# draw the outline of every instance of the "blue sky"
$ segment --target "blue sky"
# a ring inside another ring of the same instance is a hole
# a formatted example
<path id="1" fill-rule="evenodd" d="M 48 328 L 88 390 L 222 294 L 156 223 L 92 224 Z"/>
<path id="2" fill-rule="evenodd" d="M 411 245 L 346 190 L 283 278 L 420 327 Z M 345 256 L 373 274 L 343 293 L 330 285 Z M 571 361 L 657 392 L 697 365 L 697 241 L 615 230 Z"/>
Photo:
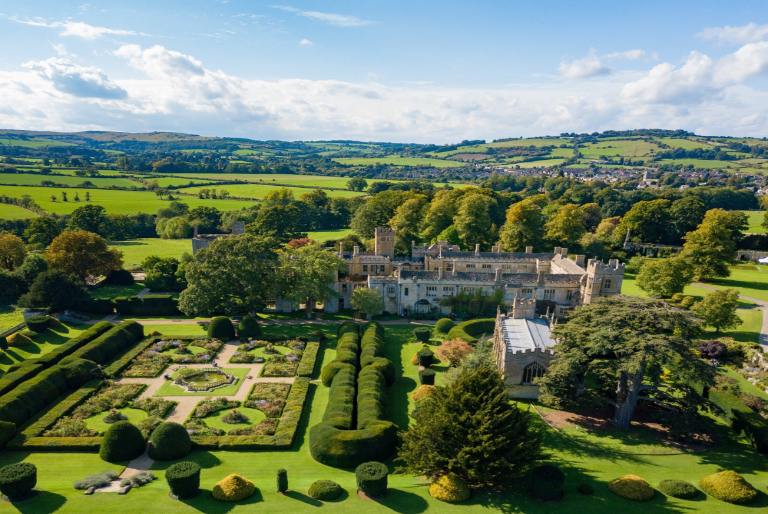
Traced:
<path id="1" fill-rule="evenodd" d="M 629 128 L 681 128 L 711 135 L 768 136 L 768 1 L 717 2 L 491 1 L 292 2 L 210 1 L 53 2 L 0 0 L 0 127 L 54 130 L 102 129 L 132 131 L 173 130 L 200 134 L 268 139 L 353 139 L 395 141 L 440 142 Z"/>

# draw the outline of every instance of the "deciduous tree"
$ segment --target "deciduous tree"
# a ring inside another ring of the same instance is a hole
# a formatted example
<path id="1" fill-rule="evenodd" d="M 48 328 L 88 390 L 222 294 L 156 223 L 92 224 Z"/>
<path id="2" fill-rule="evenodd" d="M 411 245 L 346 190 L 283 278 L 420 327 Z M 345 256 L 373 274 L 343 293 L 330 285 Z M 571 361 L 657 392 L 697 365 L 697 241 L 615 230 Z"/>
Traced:
<path id="1" fill-rule="evenodd" d="M 8 233 L 0 233 L 0 268 L 12 271 L 22 264 L 28 252 L 22 239 L 15 235 Z"/>
<path id="2" fill-rule="evenodd" d="M 72 212 L 67 227 L 70 231 L 84 231 L 89 232 L 103 236 L 107 236 L 110 228 L 110 221 L 103 206 L 90 204 L 79 207 Z"/>
<path id="3" fill-rule="evenodd" d="M 113 270 L 122 269 L 122 252 L 108 247 L 106 240 L 94 233 L 83 231 L 67 231 L 56 237 L 51 244 L 47 252 L 43 255 L 51 269 L 63 271 L 76 277 L 84 283 L 89 276 L 103 275 Z"/>
<path id="4" fill-rule="evenodd" d="M 706 213 L 703 221 L 696 230 L 684 236 L 685 242 L 681 255 L 693 266 L 695 278 L 700 280 L 716 277 L 728 277 L 730 273 L 729 264 L 733 259 L 736 246 L 733 240 L 733 219 L 724 209 L 712 209 Z"/>
<path id="5" fill-rule="evenodd" d="M 677 293 L 682 293 L 683 289 L 693 281 L 693 266 L 683 258 L 679 256 L 660 260 L 645 260 L 642 265 L 636 277 L 636 283 L 639 288 L 652 296 L 659 296 L 663 298 L 670 298 Z"/>
<path id="6" fill-rule="evenodd" d="M 559 208 L 551 220 L 546 223 L 545 228 L 546 239 L 554 245 L 573 248 L 578 242 L 585 232 L 585 227 L 582 215 L 579 207 L 573 204 L 568 204 Z"/>
<path id="7" fill-rule="evenodd" d="M 541 211 L 541 207 L 533 201 L 527 199 L 512 205 L 508 210 L 505 223 L 501 231 L 500 240 L 503 250 L 511 252 L 523 252 L 527 246 L 532 246 L 535 251 L 541 250 L 542 244 L 543 217 Z"/>
<path id="8" fill-rule="evenodd" d="M 351 191 L 361 192 L 365 190 L 368 186 L 368 182 L 363 178 L 359 177 L 355 177 L 347 181 L 347 188 Z"/>
<path id="9" fill-rule="evenodd" d="M 439 347 L 435 350 L 439 359 L 448 361 L 454 367 L 459 365 L 464 358 L 472 352 L 472 347 L 467 343 L 461 339 L 456 339 L 443 341 Z"/>
<path id="10" fill-rule="evenodd" d="M 691 311 L 703 321 L 703 325 L 715 328 L 717 334 L 723 329 L 727 329 L 734 328 L 743 323 L 742 319 L 737 315 L 736 311 L 739 305 L 739 291 L 735 289 L 726 289 L 714 291 L 708 294 L 700 301 L 696 303 L 691 307 Z"/>
<path id="11" fill-rule="evenodd" d="M 378 291 L 370 289 L 366 287 L 359 287 L 354 289 L 350 299 L 351 304 L 353 309 L 365 315 L 368 320 L 370 320 L 372 316 L 382 312 L 384 308 L 384 302 L 382 296 Z"/>
<path id="12" fill-rule="evenodd" d="M 49 270 L 38 275 L 31 285 L 29 292 L 23 294 L 19 300 L 19 304 L 25 307 L 34 309 L 47 308 L 54 310 L 71 309 L 76 309 L 90 299 L 88 291 L 77 277 L 61 270 Z"/>
<path id="13" fill-rule="evenodd" d="M 496 200 L 483 194 L 470 194 L 464 196 L 460 204 L 457 214 L 454 218 L 454 223 L 464 243 L 467 248 L 474 248 L 476 244 L 480 244 L 481 248 L 490 246 L 496 237 L 496 228 L 492 222 L 491 213 L 492 208 L 497 204 Z"/>
<path id="14" fill-rule="evenodd" d="M 50 216 L 41 216 L 32 220 L 29 226 L 24 233 L 24 237 L 28 240 L 30 244 L 35 246 L 36 248 L 43 249 L 50 245 L 51 243 L 61 232 L 56 219 Z"/>
<path id="15" fill-rule="evenodd" d="M 311 317 L 311 313 L 315 302 L 328 300 L 338 297 L 338 293 L 333 287 L 338 273 L 346 271 L 346 262 L 333 253 L 312 244 L 295 248 L 290 248 L 280 254 L 279 287 L 281 295 L 295 303 L 305 303 L 307 318 Z"/>

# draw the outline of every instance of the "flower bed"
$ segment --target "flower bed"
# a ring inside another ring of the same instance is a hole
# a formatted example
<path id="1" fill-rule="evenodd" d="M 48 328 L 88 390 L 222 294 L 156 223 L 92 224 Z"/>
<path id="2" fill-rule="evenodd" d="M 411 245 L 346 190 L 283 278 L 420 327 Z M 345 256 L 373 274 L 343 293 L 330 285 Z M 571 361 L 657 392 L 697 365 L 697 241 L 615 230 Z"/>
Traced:
<path id="1" fill-rule="evenodd" d="M 264 415 L 249 406 L 239 409 L 240 402 L 223 398 L 217 398 L 199 402 L 183 426 L 193 435 L 207 436 L 240 435 L 253 433 L 264 434 L 273 434 L 278 420 L 260 419 Z M 248 424 L 250 426 L 228 428 L 227 424 L 239 425 Z M 259 422 L 254 422 L 254 415 L 257 411 Z M 232 411 L 222 415 L 217 414 L 225 410 Z"/>
<path id="2" fill-rule="evenodd" d="M 240 406 L 240 402 L 235 400 L 229 400 L 225 398 L 217 398 L 213 399 L 201 400 L 189 417 L 196 418 L 203 418 L 213 413 L 223 410 L 236 408 Z"/>
<path id="3" fill-rule="evenodd" d="M 123 377 L 157 377 L 170 363 L 183 364 L 201 364 L 210 363 L 223 346 L 223 342 L 215 339 L 185 338 L 177 337 L 171 340 L 153 339 L 142 352 L 134 356 L 130 365 L 127 370 L 123 372 Z"/>
<path id="4" fill-rule="evenodd" d="M 255 383 L 244 405 L 248 407 L 260 410 L 269 418 L 279 418 L 285 406 L 288 395 L 291 388 L 291 384 L 271 383 Z"/>
<path id="5" fill-rule="evenodd" d="M 270 362 L 273 362 L 272 367 L 279 371 L 272 371 L 279 374 L 261 375 L 264 376 L 294 376 L 296 368 L 303 355 L 305 347 L 305 343 L 294 340 L 275 341 L 255 340 L 250 340 L 239 345 L 237 350 L 230 359 L 229 363 L 261 363 L 266 362 L 265 368 L 268 367 Z M 287 363 L 291 366 L 284 366 L 283 363 Z M 292 373 L 289 368 L 294 368 Z M 281 363 L 278 367 L 277 363 Z"/>

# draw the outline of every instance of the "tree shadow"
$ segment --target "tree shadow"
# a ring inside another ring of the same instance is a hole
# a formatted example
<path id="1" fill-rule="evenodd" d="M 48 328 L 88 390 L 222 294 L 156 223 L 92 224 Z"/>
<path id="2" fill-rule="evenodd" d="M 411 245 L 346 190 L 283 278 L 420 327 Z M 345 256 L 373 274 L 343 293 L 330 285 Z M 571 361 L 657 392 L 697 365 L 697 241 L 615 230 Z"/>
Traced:
<path id="1" fill-rule="evenodd" d="M 429 506 L 428 502 L 420 495 L 400 489 L 389 489 L 386 495 L 380 498 L 371 499 L 373 501 L 401 514 L 418 514 L 426 511 Z"/>
<path id="2" fill-rule="evenodd" d="M 302 493 L 295 491 L 289 491 L 285 493 L 284 492 L 284 496 L 307 504 L 315 507 L 319 507 L 323 505 L 323 503 L 308 496 Z"/>
<path id="3" fill-rule="evenodd" d="M 324 503 L 340 503 L 347 499 L 350 495 L 346 489 L 342 489 L 342 492 L 339 497 L 336 498 L 332 500 L 325 501 Z"/>
<path id="4" fill-rule="evenodd" d="M 202 450 L 196 450 L 189 455 L 183 458 L 171 461 L 154 461 L 150 469 L 154 471 L 163 471 L 167 469 L 172 465 L 184 461 L 189 461 L 197 463 L 202 469 L 210 469 L 218 466 L 222 463 L 219 458 L 211 452 Z"/>
<path id="5" fill-rule="evenodd" d="M 257 488 L 254 494 L 248 499 L 238 502 L 223 502 L 213 499 L 211 490 L 201 489 L 199 495 L 193 498 L 178 500 L 186 505 L 193 508 L 198 511 L 208 514 L 225 514 L 238 506 L 254 505 L 264 501 L 261 491 Z"/>
<path id="6" fill-rule="evenodd" d="M 67 502 L 66 498 L 62 495 L 46 491 L 39 491 L 34 497 L 24 501 L 10 503 L 11 508 L 23 514 L 49 514 L 57 511 Z M 4 502 L 0 502 L 1 506 Z"/>

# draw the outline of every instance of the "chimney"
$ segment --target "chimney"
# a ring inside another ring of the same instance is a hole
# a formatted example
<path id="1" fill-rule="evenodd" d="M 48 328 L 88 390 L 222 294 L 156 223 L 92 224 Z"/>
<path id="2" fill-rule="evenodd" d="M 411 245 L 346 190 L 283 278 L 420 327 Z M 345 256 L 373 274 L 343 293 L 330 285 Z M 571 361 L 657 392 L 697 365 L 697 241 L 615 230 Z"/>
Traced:
<path id="1" fill-rule="evenodd" d="M 195 224 L 194 227 L 194 232 L 193 237 L 197 238 L 198 236 L 198 224 Z"/>
<path id="2" fill-rule="evenodd" d="M 452 273 L 454 275 L 456 275 L 457 271 L 457 260 L 455 259 L 453 260 Z"/>
<path id="3" fill-rule="evenodd" d="M 476 244 L 475 249 L 475 255 L 478 256 L 479 256 L 480 252 L 480 244 Z"/>
<path id="4" fill-rule="evenodd" d="M 533 253 L 533 247 L 531 246 L 526 246 L 525 253 Z"/>
<path id="5" fill-rule="evenodd" d="M 559 255 L 561 250 L 561 247 L 555 247 L 554 249 L 554 253 L 555 255 Z"/>
<path id="6" fill-rule="evenodd" d="M 502 268 L 497 268 L 495 272 L 495 281 L 497 281 L 497 282 L 502 280 L 502 276 L 503 272 Z"/>
<path id="7" fill-rule="evenodd" d="M 359 255 L 359 246 L 354 246 L 353 249 L 353 257 Z"/>
<path id="8" fill-rule="evenodd" d="M 568 251 L 568 249 L 566 248 L 561 248 L 561 252 L 560 253 L 562 257 L 567 257 Z"/>
<path id="9" fill-rule="evenodd" d="M 443 276 L 443 270 L 442 265 L 438 270 L 438 279 L 441 280 L 442 280 Z"/>
<path id="10" fill-rule="evenodd" d="M 576 264 L 582 267 L 584 267 L 585 261 L 585 255 L 576 255 L 576 261 L 575 259 Z"/>

